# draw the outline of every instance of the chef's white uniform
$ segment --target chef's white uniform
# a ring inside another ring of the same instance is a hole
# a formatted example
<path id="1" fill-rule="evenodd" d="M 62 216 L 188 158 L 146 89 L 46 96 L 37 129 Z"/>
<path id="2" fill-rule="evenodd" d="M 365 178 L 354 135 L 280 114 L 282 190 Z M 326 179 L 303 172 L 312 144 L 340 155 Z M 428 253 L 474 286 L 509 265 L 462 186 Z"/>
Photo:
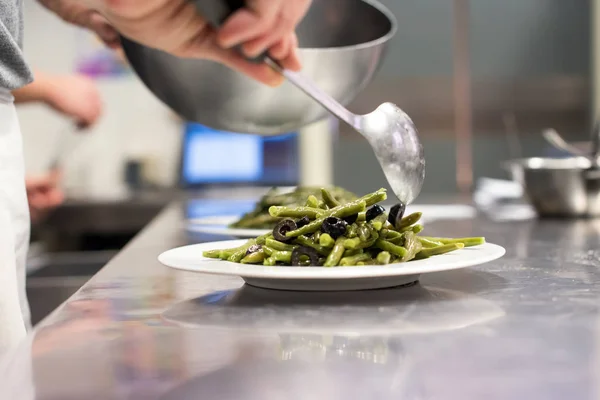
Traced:
<path id="1" fill-rule="evenodd" d="M 0 89 L 0 352 L 3 348 L 12 347 L 24 338 L 29 321 L 29 310 L 25 288 L 25 280 L 26 272 L 25 265 L 29 239 L 29 215 L 25 185 L 22 139 L 12 96 L 8 90 Z"/>

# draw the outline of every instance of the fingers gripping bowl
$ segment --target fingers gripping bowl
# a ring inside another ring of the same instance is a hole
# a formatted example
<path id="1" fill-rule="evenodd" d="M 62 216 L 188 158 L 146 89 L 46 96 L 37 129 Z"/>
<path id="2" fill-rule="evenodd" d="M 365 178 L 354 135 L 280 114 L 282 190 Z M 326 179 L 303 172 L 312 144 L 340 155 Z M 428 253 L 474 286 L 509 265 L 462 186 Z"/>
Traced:
<path id="1" fill-rule="evenodd" d="M 123 49 L 132 67 L 151 92 L 182 117 L 220 130 L 267 135 L 290 132 L 327 116 L 327 111 L 291 84 L 287 82 L 274 90 L 213 61 L 182 59 L 139 44 L 126 38 L 122 38 Z M 372 79 L 384 55 L 387 44 L 396 32 L 396 21 L 390 11 L 374 0 L 314 0 L 307 15 L 297 29 L 304 75 L 342 104 L 347 106 Z"/>

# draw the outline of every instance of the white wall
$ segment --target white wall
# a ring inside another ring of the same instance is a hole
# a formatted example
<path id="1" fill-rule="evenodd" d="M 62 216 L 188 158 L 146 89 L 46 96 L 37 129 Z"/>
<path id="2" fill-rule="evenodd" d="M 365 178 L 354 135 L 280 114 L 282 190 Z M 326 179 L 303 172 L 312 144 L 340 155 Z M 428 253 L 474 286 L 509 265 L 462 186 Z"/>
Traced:
<path id="1" fill-rule="evenodd" d="M 106 78 L 98 81 L 105 107 L 105 112 L 100 123 L 83 138 L 69 143 L 79 143 L 75 154 L 70 154 L 65 165 L 65 184 L 79 193 L 96 197 L 115 197 L 125 193 L 122 177 L 123 163 L 127 157 L 145 156 L 154 158 L 158 182 L 167 186 L 174 182 L 182 128 L 174 117 L 134 76 L 117 78 Z M 77 47 L 77 35 L 81 33 L 75 28 L 67 25 L 39 5 L 37 1 L 29 0 L 25 2 L 26 33 L 25 42 L 25 54 L 29 62 L 34 68 L 55 73 L 73 73 Z M 29 173 L 39 173 L 49 166 L 53 156 L 52 152 L 60 132 L 64 131 L 67 121 L 42 105 L 18 106 L 24 138 L 26 165 Z"/>

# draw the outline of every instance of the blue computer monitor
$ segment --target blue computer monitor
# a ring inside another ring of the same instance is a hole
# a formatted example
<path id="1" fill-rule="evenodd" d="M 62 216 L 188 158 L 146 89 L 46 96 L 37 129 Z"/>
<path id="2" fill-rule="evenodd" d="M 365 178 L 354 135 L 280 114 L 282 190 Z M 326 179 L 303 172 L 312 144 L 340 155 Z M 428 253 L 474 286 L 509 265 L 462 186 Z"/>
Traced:
<path id="1" fill-rule="evenodd" d="M 296 133 L 265 137 L 255 135 L 227 132 L 215 130 L 196 123 L 187 123 L 185 127 L 180 175 L 182 184 L 186 187 L 193 187 L 207 185 L 229 185 L 233 184 L 246 185 L 296 185 L 298 181 L 298 141 Z"/>

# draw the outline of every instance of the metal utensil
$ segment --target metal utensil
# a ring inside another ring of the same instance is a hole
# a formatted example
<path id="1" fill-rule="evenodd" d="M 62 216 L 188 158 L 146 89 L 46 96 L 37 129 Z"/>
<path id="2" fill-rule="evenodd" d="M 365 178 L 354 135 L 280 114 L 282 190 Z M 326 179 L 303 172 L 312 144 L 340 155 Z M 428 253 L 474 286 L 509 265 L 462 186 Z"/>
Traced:
<path id="1" fill-rule="evenodd" d="M 580 156 L 587 157 L 588 154 L 565 141 L 556 130 L 552 129 L 547 129 L 542 132 L 543 137 L 554 147 L 559 150 L 565 151 L 573 156 Z"/>
<path id="2" fill-rule="evenodd" d="M 595 125 L 591 133 L 591 152 L 586 152 L 581 150 L 570 144 L 562 138 L 558 132 L 553 129 L 546 129 L 543 133 L 544 138 L 553 146 L 558 149 L 565 151 L 574 156 L 587 157 L 591 162 L 590 169 L 600 169 L 600 121 L 595 124 Z"/>
<path id="3" fill-rule="evenodd" d="M 352 113 L 308 79 L 300 74 L 282 68 L 274 61 L 266 57 L 265 62 L 283 75 L 296 86 L 336 116 L 351 126 L 368 140 L 395 195 L 405 204 L 409 204 L 418 196 L 423 184 L 425 172 L 425 162 L 423 148 L 418 136 L 418 131 L 410 117 L 393 103 L 383 103 L 374 111 L 365 115 L 357 115 Z"/>
<path id="4" fill-rule="evenodd" d="M 64 158 L 66 156 L 72 153 L 78 145 L 73 146 L 69 146 L 69 139 L 76 131 L 77 133 L 83 129 L 77 124 L 73 122 L 69 122 L 66 126 L 61 129 L 58 135 L 58 138 L 54 148 L 53 154 L 50 165 L 49 170 L 52 171 L 59 169 Z"/>
<path id="5" fill-rule="evenodd" d="M 529 158 L 510 161 L 504 164 L 511 174 L 514 180 L 522 184 L 527 196 L 540 217 L 600 217 L 600 179 L 592 174 L 590 169 L 592 165 L 589 159 L 582 157 L 560 159 L 550 158 Z"/>
<path id="6" fill-rule="evenodd" d="M 309 79 L 301 74 L 281 68 L 277 62 L 265 55 L 263 59 L 270 67 L 279 72 L 290 82 L 333 114 L 348 124 L 365 137 L 371 145 L 387 179 L 396 196 L 406 204 L 411 203 L 419 194 L 424 180 L 425 164 L 423 148 L 419 139 L 417 129 L 410 117 L 394 104 L 389 102 L 382 104 L 374 111 L 365 115 L 353 114 L 332 97 L 322 90 Z M 210 1 L 200 0 L 195 2 L 199 10 L 213 25 L 217 27 L 239 8 L 243 7 L 243 2 L 227 0 L 216 0 Z"/>
<path id="7" fill-rule="evenodd" d="M 184 59 L 141 45 L 126 38 L 122 38 L 123 49 L 133 69 L 152 93 L 184 119 L 225 131 L 269 135 L 293 132 L 302 127 L 327 117 L 326 110 L 287 82 L 276 88 L 268 87 L 215 62 L 197 59 Z M 341 104 L 348 105 L 372 79 L 379 68 L 389 41 L 395 34 L 397 27 L 396 20 L 391 12 L 375 0 L 313 0 L 311 7 L 297 30 L 304 75 Z M 207 7 L 213 7 L 209 0 Z"/>

